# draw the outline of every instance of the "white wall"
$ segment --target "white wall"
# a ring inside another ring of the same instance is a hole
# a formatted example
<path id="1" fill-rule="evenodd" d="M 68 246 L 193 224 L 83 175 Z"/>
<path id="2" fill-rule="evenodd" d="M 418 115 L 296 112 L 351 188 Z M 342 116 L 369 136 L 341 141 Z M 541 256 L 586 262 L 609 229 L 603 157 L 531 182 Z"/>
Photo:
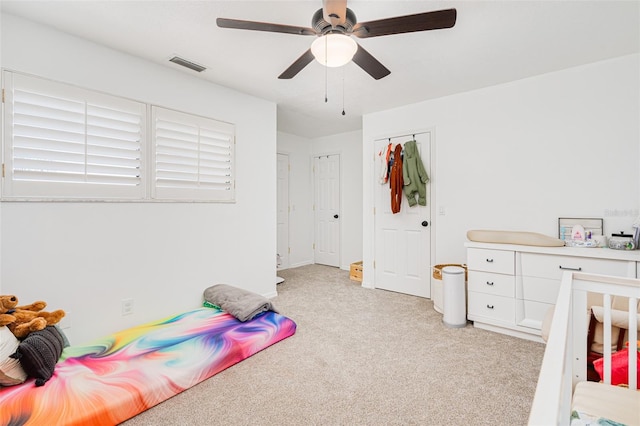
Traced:
<path id="1" fill-rule="evenodd" d="M 290 169 L 289 178 L 289 204 L 290 208 L 289 219 L 289 245 L 290 249 L 289 260 L 289 267 L 293 268 L 314 263 L 313 243 L 314 239 L 313 218 L 313 186 L 311 154 L 311 140 L 286 133 L 278 132 L 277 137 L 277 152 L 289 156 Z"/>
<path id="2" fill-rule="evenodd" d="M 435 128 L 436 160 L 434 175 L 436 206 L 445 208 L 445 215 L 433 217 L 437 263 L 462 262 L 466 259 L 464 245 L 467 229 L 525 230 L 556 236 L 558 217 L 603 217 L 607 235 L 620 230 L 631 231 L 631 224 L 638 213 L 640 188 L 638 165 L 640 139 L 639 74 L 639 58 L 636 54 L 478 90 L 367 115 L 363 119 L 363 153 L 364 205 L 363 213 L 364 285 L 372 285 L 373 237 L 373 155 L 372 141 L 382 135 L 409 133 L 418 129 Z"/>
<path id="3" fill-rule="evenodd" d="M 2 15 L 2 67 L 229 122 L 236 124 L 236 187 L 237 201 L 233 203 L 94 203 L 3 202 L 0 220 L 0 261 L 2 293 L 17 295 L 22 302 L 46 300 L 51 310 L 60 308 L 67 311 L 71 327 L 66 332 L 72 343 L 80 343 L 113 331 L 199 306 L 203 289 L 213 284 L 224 282 L 274 297 L 276 290 L 276 104 L 205 82 L 188 74 L 142 60 L 9 15 Z M 134 314 L 121 317 L 121 301 L 125 298 L 134 298 Z"/>
<path id="4" fill-rule="evenodd" d="M 340 238 L 341 242 L 340 263 L 340 268 L 348 270 L 352 262 L 362 261 L 362 190 L 363 186 L 362 173 L 362 131 L 355 131 L 314 139 L 312 143 L 312 152 L 314 157 L 329 154 L 340 154 L 340 201 L 341 205 L 340 218 Z"/>

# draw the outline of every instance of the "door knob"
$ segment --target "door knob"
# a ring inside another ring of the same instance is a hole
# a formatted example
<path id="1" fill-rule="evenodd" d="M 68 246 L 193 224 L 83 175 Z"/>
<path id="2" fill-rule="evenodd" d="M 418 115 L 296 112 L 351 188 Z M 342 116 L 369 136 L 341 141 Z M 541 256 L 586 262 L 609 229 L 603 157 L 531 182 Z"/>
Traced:
<path id="1" fill-rule="evenodd" d="M 336 219 L 340 217 L 339 216 L 338 214 L 334 214 L 334 216 L 332 216 Z"/>
<path id="2" fill-rule="evenodd" d="M 424 227 L 427 227 L 429 225 L 428 221 L 424 220 L 426 221 L 422 221 L 421 225 Z"/>

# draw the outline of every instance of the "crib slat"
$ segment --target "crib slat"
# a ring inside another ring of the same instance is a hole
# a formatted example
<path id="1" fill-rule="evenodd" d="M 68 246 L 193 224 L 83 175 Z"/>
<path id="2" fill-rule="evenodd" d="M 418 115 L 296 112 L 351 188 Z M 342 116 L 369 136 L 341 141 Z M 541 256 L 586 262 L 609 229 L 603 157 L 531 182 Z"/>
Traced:
<path id="1" fill-rule="evenodd" d="M 604 373 L 603 382 L 606 384 L 611 384 L 611 294 L 604 294 L 603 297 L 604 319 L 604 325 L 603 329 L 604 337 L 604 347 L 603 356 L 604 360 L 603 365 L 603 375 Z"/>
<path id="2" fill-rule="evenodd" d="M 628 316 L 629 325 L 628 332 L 628 384 L 630 389 L 637 389 L 637 343 L 636 339 L 637 335 L 637 311 L 638 299 L 636 298 L 630 297 L 628 303 L 629 303 Z"/>

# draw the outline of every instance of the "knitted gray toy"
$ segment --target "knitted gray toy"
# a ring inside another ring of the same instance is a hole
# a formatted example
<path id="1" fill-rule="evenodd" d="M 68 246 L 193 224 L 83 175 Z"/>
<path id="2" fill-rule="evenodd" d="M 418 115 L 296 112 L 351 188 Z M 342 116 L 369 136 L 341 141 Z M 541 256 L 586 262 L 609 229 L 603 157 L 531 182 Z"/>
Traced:
<path id="1" fill-rule="evenodd" d="M 55 326 L 48 326 L 44 329 L 39 331 L 32 332 L 19 344 L 18 348 L 14 354 L 10 355 L 11 358 L 17 359 L 28 376 L 35 378 L 35 386 L 43 386 L 52 376 L 56 365 L 61 355 L 63 349 L 65 345 L 65 341 L 63 337 Z"/>

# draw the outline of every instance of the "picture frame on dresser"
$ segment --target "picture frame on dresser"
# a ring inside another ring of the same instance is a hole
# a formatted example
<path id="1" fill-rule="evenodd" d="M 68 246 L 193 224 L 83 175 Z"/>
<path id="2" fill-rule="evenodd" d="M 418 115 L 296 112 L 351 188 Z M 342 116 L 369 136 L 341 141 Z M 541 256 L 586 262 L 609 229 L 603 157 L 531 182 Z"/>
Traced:
<path id="1" fill-rule="evenodd" d="M 558 235 L 561 240 L 571 240 L 572 236 L 572 230 L 575 225 L 580 225 L 584 228 L 585 232 L 591 232 L 592 236 L 604 235 L 603 230 L 603 218 L 576 218 L 562 217 L 558 219 Z"/>

